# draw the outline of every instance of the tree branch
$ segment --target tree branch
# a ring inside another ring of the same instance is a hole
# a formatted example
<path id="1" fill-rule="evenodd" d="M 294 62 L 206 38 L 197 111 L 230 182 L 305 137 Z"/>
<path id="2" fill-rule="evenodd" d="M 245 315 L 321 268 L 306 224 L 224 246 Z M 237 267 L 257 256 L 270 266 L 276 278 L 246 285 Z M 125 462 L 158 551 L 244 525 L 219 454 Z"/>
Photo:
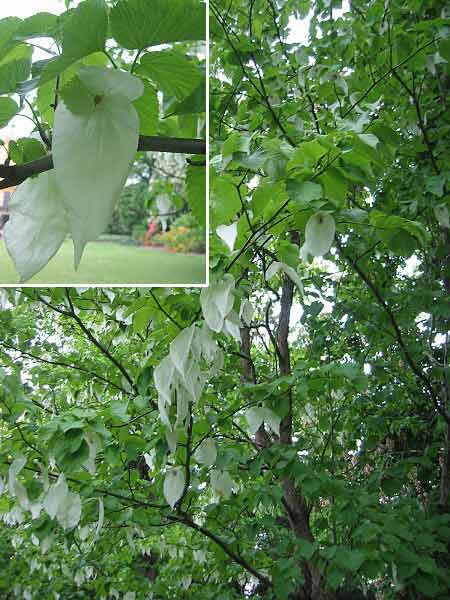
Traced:
<path id="1" fill-rule="evenodd" d="M 25 356 L 35 361 L 80 371 L 102 381 L 107 384 L 126 394 L 131 393 L 126 390 L 112 381 L 94 372 L 79 365 L 74 365 L 57 360 L 50 360 L 23 350 L 22 350 L 3 341 L 0 341 L 0 345 L 14 351 L 19 352 L 21 356 Z"/>
<path id="2" fill-rule="evenodd" d="M 243 558 L 232 550 L 229 545 L 214 533 L 202 526 L 194 522 L 186 513 L 182 513 L 182 519 L 176 518 L 176 520 L 201 533 L 217 544 L 231 559 L 242 567 L 260 581 L 264 586 L 267 589 L 272 587 L 272 583 L 269 579 L 254 568 Z M 171 516 L 167 517 L 172 520 Z"/>
<path id="3" fill-rule="evenodd" d="M 438 413 L 443 417 L 447 424 L 450 424 L 450 416 L 439 402 L 439 397 L 434 388 L 430 380 L 424 372 L 415 362 L 408 349 L 405 342 L 401 331 L 394 314 L 391 308 L 385 300 L 376 286 L 353 259 L 345 252 L 339 240 L 335 237 L 337 246 L 342 256 L 349 264 L 367 286 L 379 304 L 387 315 L 394 331 L 397 342 L 403 354 L 408 365 L 415 376 L 425 387 L 427 394 L 432 400 Z"/>
<path id="4" fill-rule="evenodd" d="M 140 136 L 138 147 L 138 151 L 155 151 L 171 153 L 203 155 L 206 155 L 206 141 L 199 139 L 189 139 L 154 136 Z M 4 189 L 10 187 L 18 185 L 28 178 L 50 170 L 54 168 L 52 155 L 50 154 L 34 161 L 21 165 L 0 165 L 0 189 Z"/>

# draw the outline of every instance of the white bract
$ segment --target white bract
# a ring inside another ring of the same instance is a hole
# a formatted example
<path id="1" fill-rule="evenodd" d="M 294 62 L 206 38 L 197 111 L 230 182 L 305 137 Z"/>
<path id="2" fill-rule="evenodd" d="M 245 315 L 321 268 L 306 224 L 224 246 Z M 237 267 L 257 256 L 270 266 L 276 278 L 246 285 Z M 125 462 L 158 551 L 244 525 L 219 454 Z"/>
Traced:
<path id="1" fill-rule="evenodd" d="M 84 439 L 88 445 L 89 449 L 89 455 L 87 460 L 85 461 L 83 466 L 87 469 L 90 474 L 95 474 L 96 470 L 96 463 L 95 461 L 97 453 L 97 450 L 99 443 L 98 437 L 95 433 L 89 432 L 84 434 Z"/>
<path id="2" fill-rule="evenodd" d="M 227 471 L 213 470 L 210 476 L 211 484 L 215 492 L 220 496 L 226 499 L 229 498 L 235 486 L 235 485 L 228 472 Z"/>
<path id="3" fill-rule="evenodd" d="M 193 340 L 196 327 L 194 326 L 183 329 L 180 334 L 170 343 L 170 357 L 174 365 L 183 378 L 186 371 L 186 367 L 189 360 L 190 359 L 191 347 Z"/>
<path id="4" fill-rule="evenodd" d="M 247 410 L 245 414 L 250 433 L 253 435 L 257 432 L 264 421 L 274 433 L 279 436 L 280 432 L 280 428 L 281 418 L 275 413 L 267 407 L 252 407 Z"/>
<path id="5" fill-rule="evenodd" d="M 210 329 L 216 332 L 221 332 L 226 318 L 232 309 L 234 301 L 234 297 L 233 293 L 234 287 L 234 279 L 230 274 L 226 274 L 222 281 L 211 285 L 207 288 L 203 288 L 201 292 L 200 299 L 204 318 Z"/>
<path id="6" fill-rule="evenodd" d="M 20 505 L 24 510 L 28 510 L 29 506 L 29 502 L 27 492 L 25 486 L 16 478 L 25 465 L 26 463 L 26 458 L 16 458 L 12 463 L 9 468 L 8 475 L 8 489 L 11 496 L 16 497 Z"/>
<path id="7" fill-rule="evenodd" d="M 74 114 L 60 100 L 55 116 L 52 146 L 55 169 L 28 180 L 17 188 L 10 205 L 11 217 L 4 230 L 6 246 L 23 283 L 44 267 L 58 250 L 68 233 L 72 235 L 75 252 L 75 268 L 79 263 L 86 243 L 97 238 L 105 229 L 111 218 L 114 207 L 126 181 L 130 165 L 137 150 L 139 135 L 139 119 L 132 102 L 142 95 L 144 89 L 141 80 L 126 72 L 100 67 L 82 67 L 77 74 L 94 101 L 86 104 L 85 112 Z"/>
<path id="8" fill-rule="evenodd" d="M 57 185 L 55 171 L 50 171 L 28 180 L 18 186 L 9 205 L 10 213 L 10 218 L 4 229 L 4 236 L 7 249 L 23 282 L 29 279 L 44 267 L 57 251 L 69 232 L 67 215 L 62 195 Z"/>
<path id="9" fill-rule="evenodd" d="M 159 219 L 161 223 L 163 232 L 167 230 L 169 218 L 169 213 L 173 212 L 173 208 L 172 203 L 170 197 L 166 194 L 160 194 L 157 198 L 156 203 L 159 215 Z"/>
<path id="10" fill-rule="evenodd" d="M 303 292 L 303 285 L 301 280 L 295 269 L 284 263 L 275 261 L 268 267 L 265 274 L 265 278 L 267 281 L 270 279 L 281 270 L 292 280 L 302 294 Z"/>
<path id="11" fill-rule="evenodd" d="M 217 456 L 217 449 L 215 441 L 211 438 L 207 438 L 202 442 L 198 448 L 195 453 L 195 458 L 200 464 L 204 464 L 206 466 L 211 466 L 215 463 Z"/>
<path id="12" fill-rule="evenodd" d="M 55 484 L 51 485 L 44 500 L 44 509 L 47 513 L 52 519 L 56 516 L 58 509 L 64 498 L 68 492 L 68 487 L 63 474 L 61 474 Z"/>
<path id="13" fill-rule="evenodd" d="M 328 213 L 324 211 L 319 211 L 308 220 L 305 229 L 305 242 L 301 249 L 300 255 L 304 259 L 308 254 L 314 257 L 325 255 L 330 249 L 334 239 L 336 228 L 334 218 Z"/>
<path id="14" fill-rule="evenodd" d="M 143 94 L 143 83 L 128 73 L 101 67 L 83 67 L 77 75 L 95 99 L 93 106 L 81 114 L 73 114 L 61 100 L 55 113 L 53 144 L 53 157 L 57 181 L 63 194 L 75 249 L 75 266 L 79 264 L 86 243 L 97 238 L 105 229 L 111 219 L 112 213 L 128 175 L 130 165 L 137 150 L 139 135 L 139 119 L 132 102 Z"/>
<path id="15" fill-rule="evenodd" d="M 81 515 L 81 500 L 78 494 L 70 492 L 65 479 L 64 474 L 61 474 L 56 483 L 49 488 L 43 503 L 43 508 L 52 519 L 56 517 L 60 525 L 65 529 L 70 529 L 76 526 L 79 522 Z"/>
<path id="16" fill-rule="evenodd" d="M 171 452 L 175 452 L 177 439 L 176 428 L 182 426 L 186 427 L 188 420 L 190 403 L 197 403 L 200 398 L 208 376 L 216 372 L 217 368 L 221 366 L 221 353 L 208 328 L 204 326 L 200 327 L 192 326 L 182 330 L 170 345 L 169 353 L 154 370 L 154 381 L 158 394 L 158 406 L 162 422 L 170 429 L 165 436 L 169 436 Z M 177 411 L 175 425 L 171 422 L 170 409 L 176 398 Z M 204 364 L 200 359 L 204 359 L 208 364 Z"/>
<path id="17" fill-rule="evenodd" d="M 245 325 L 250 326 L 252 320 L 255 312 L 255 308 L 248 299 L 244 299 L 241 304 L 239 313 L 239 317 Z"/>
<path id="18" fill-rule="evenodd" d="M 175 467 L 167 471 L 163 486 L 163 490 L 164 496 L 171 508 L 173 509 L 178 500 L 180 499 L 183 493 L 185 482 L 185 476 L 182 467 Z"/>
<path id="19" fill-rule="evenodd" d="M 255 434 L 262 424 L 264 420 L 263 412 L 261 407 L 252 407 L 247 410 L 245 414 L 249 429 L 250 433 L 253 435 Z"/>
<path id="20" fill-rule="evenodd" d="M 237 237 L 237 222 L 235 222 L 230 225 L 221 225 L 216 228 L 216 232 L 219 238 L 227 245 L 231 252 L 233 251 L 235 242 Z"/>
<path id="21" fill-rule="evenodd" d="M 281 419 L 278 415 L 268 408 L 264 408 L 264 421 L 272 431 L 274 433 L 278 436 L 280 435 L 280 429 Z"/>
<path id="22" fill-rule="evenodd" d="M 77 526 L 81 517 L 81 497 L 76 493 L 69 492 L 60 506 L 57 515 L 58 523 L 65 529 L 71 529 Z"/>
<path id="23" fill-rule="evenodd" d="M 148 453 L 143 453 L 144 459 L 150 471 L 153 471 L 155 467 L 156 457 L 156 451 L 157 450 L 153 449 Z"/>
<path id="24" fill-rule="evenodd" d="M 195 561 L 202 564 L 202 563 L 206 562 L 206 552 L 203 550 L 194 550 L 193 553 L 193 557 Z"/>
<path id="25" fill-rule="evenodd" d="M 104 520 L 104 503 L 102 498 L 99 498 L 99 513 L 98 520 L 95 533 L 95 539 L 98 539 L 101 530 L 103 526 Z"/>
<path id="26" fill-rule="evenodd" d="M 443 205 L 435 206 L 434 209 L 434 213 L 436 218 L 438 222 L 441 227 L 449 229 L 450 227 L 450 222 L 449 211 L 446 205 L 444 203 Z"/>
<path id="27" fill-rule="evenodd" d="M 228 315 L 224 322 L 223 328 L 223 332 L 229 335 L 239 342 L 241 341 L 240 328 L 241 325 L 239 317 L 235 311 L 231 311 Z"/>

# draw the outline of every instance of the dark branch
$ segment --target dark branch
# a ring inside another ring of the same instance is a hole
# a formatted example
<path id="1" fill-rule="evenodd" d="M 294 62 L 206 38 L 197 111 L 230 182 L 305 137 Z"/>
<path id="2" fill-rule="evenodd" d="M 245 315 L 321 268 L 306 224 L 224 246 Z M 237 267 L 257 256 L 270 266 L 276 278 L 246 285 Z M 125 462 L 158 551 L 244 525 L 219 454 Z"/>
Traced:
<path id="1" fill-rule="evenodd" d="M 154 136 L 140 136 L 139 140 L 138 151 L 155 151 L 173 153 L 204 155 L 206 154 L 206 141 L 199 139 L 189 139 Z M 53 161 L 51 154 L 46 156 L 22 165 L 0 165 L 0 178 L 4 179 L 0 183 L 0 189 L 6 188 L 18 185 L 30 177 L 34 176 L 54 168 Z"/>

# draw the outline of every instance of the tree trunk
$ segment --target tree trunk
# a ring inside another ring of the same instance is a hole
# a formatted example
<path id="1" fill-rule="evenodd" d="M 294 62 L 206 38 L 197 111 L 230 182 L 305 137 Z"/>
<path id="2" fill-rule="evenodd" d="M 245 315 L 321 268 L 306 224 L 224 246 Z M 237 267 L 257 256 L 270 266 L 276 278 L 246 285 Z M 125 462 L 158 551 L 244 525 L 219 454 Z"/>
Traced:
<path id="1" fill-rule="evenodd" d="M 286 476 L 282 478 L 283 503 L 288 516 L 290 527 L 298 538 L 308 540 L 311 544 L 315 540 L 310 527 L 309 516 L 309 509 L 303 496 L 296 488 L 293 480 Z M 290 353 L 288 337 L 289 333 L 289 324 L 294 292 L 294 282 L 286 276 L 282 290 L 280 315 L 278 324 L 277 341 L 280 372 L 281 375 L 291 375 Z M 293 596 L 293 600 L 331 600 L 335 597 L 333 593 L 326 591 L 324 577 L 309 560 L 301 561 L 300 567 L 304 578 L 304 582 Z M 293 424 L 292 401 L 292 394 L 289 389 L 289 407 L 287 415 L 283 418 L 280 427 L 280 443 L 286 445 L 292 445 L 292 428 Z"/>

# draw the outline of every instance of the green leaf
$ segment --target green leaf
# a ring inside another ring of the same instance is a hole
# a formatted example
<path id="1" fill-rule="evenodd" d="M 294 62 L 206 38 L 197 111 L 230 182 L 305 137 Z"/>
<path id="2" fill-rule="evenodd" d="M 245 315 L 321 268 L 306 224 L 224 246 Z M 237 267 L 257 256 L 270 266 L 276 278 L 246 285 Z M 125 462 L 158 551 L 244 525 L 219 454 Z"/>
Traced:
<path id="1" fill-rule="evenodd" d="M 112 34 L 121 46 L 130 49 L 143 49 L 147 47 L 173 42 L 202 40 L 206 40 L 206 27 L 205 4 L 197 0 L 154 0 L 150 3 L 146 0 L 119 0 L 111 12 L 111 22 Z"/>
<path id="2" fill-rule="evenodd" d="M 222 145 L 222 156 L 225 157 L 231 155 L 238 152 L 241 153 L 249 153 L 251 137 L 240 133 L 232 133 Z"/>
<path id="3" fill-rule="evenodd" d="M 187 195 L 189 206 L 197 221 L 202 227 L 206 227 L 206 167 L 202 167 L 190 165 L 187 168 L 186 181 Z"/>
<path id="4" fill-rule="evenodd" d="M 166 116 L 190 114 L 198 114 L 206 111 L 206 81 L 202 79 L 200 84 L 189 96 L 182 100 L 169 105 L 166 110 Z"/>
<path id="5" fill-rule="evenodd" d="M 33 161 L 46 155 L 46 150 L 42 143 L 38 140 L 33 138 L 19 138 L 18 140 L 9 142 L 9 150 L 10 156 L 14 163 L 18 165 Z"/>
<path id="6" fill-rule="evenodd" d="M 337 553 L 335 559 L 334 558 L 336 564 L 340 569 L 351 572 L 356 572 L 360 568 L 364 561 L 366 557 L 364 552 L 357 550 L 349 550 L 344 548 L 340 548 Z"/>
<path id="7" fill-rule="evenodd" d="M 76 76 L 67 83 L 61 90 L 60 95 L 66 107 L 74 114 L 87 114 L 95 108 L 95 95 L 91 93 L 85 84 Z"/>
<path id="8" fill-rule="evenodd" d="M 55 33 L 58 21 L 58 16 L 47 12 L 39 12 L 23 20 L 23 21 L 17 29 L 15 33 L 14 39 L 19 40 L 31 39 L 37 37 L 48 37 Z"/>
<path id="9" fill-rule="evenodd" d="M 54 119 L 54 110 L 53 106 L 55 99 L 55 81 L 49 81 L 43 84 L 41 82 L 38 88 L 37 97 L 37 106 L 39 111 L 41 115 L 41 119 L 52 127 Z"/>
<path id="10" fill-rule="evenodd" d="M 311 559 L 316 549 L 314 544 L 305 539 L 301 539 L 297 541 L 298 552 L 301 557 L 307 560 Z"/>
<path id="11" fill-rule="evenodd" d="M 202 72 L 195 62 L 176 50 L 163 50 L 156 52 L 149 52 L 142 56 L 139 67 L 136 72 L 147 76 L 169 97 L 173 96 L 179 100 L 183 100 L 193 92 L 203 80 Z"/>
<path id="12" fill-rule="evenodd" d="M 23 44 L 16 47 L 7 54 L 0 62 L 0 94 L 15 92 L 19 83 L 27 79 L 30 75 L 31 67 L 32 48 Z"/>
<path id="13" fill-rule="evenodd" d="M 128 411 L 128 402 L 119 400 L 111 402 L 110 410 L 112 415 L 123 422 L 127 422 L 129 418 Z"/>
<path id="14" fill-rule="evenodd" d="M 69 67 L 76 61 L 91 54 L 104 50 L 107 35 L 108 21 L 106 7 L 104 0 L 83 0 L 64 23 L 62 46 L 62 55 L 49 63 L 45 69 L 41 77 L 42 84 L 49 81 L 61 73 Z"/>
<path id="15" fill-rule="evenodd" d="M 14 36 L 16 32 L 21 25 L 22 24 L 22 20 L 16 17 L 8 17 L 0 20 L 0 54 L 3 55 L 13 44 Z"/>
<path id="16" fill-rule="evenodd" d="M 302 205 L 310 202 L 314 200 L 322 198 L 323 194 L 321 185 L 310 181 L 302 181 L 288 180 L 287 185 L 287 189 L 289 196 Z"/>
<path id="17" fill-rule="evenodd" d="M 269 176 L 271 178 L 275 180 L 279 179 L 285 175 L 286 168 L 293 154 L 293 148 L 288 143 L 283 140 L 273 139 L 265 139 L 262 145 L 264 152 L 264 168 Z"/>
<path id="18" fill-rule="evenodd" d="M 322 185 L 324 190 L 324 196 L 334 203 L 338 206 L 342 206 L 345 202 L 347 193 L 347 182 L 341 171 L 332 167 L 327 169 L 325 173 L 318 177 L 318 179 Z"/>
<path id="19" fill-rule="evenodd" d="M 159 105 L 156 88 L 146 80 L 142 80 L 144 87 L 144 93 L 136 100 L 133 103 L 139 117 L 141 135 L 152 136 L 156 134 L 157 132 L 159 117 Z"/>
<path id="20" fill-rule="evenodd" d="M 416 249 L 418 245 L 424 246 L 430 236 L 424 226 L 418 221 L 409 220 L 397 215 L 389 215 L 377 210 L 372 210 L 369 215 L 369 222 L 376 228 L 376 232 L 379 238 L 394 252 L 398 254 L 408 256 Z"/>
<path id="21" fill-rule="evenodd" d="M 299 249 L 297 245 L 292 243 L 287 240 L 281 240 L 278 245 L 277 250 L 277 254 L 282 262 L 296 269 L 299 261 Z"/>
<path id="22" fill-rule="evenodd" d="M 1 128 L 8 124 L 11 119 L 16 115 L 19 110 L 19 108 L 16 102 L 10 98 L 6 97 L 0 97 L 0 128 Z"/>
<path id="23" fill-rule="evenodd" d="M 144 306 L 135 312 L 133 316 L 133 327 L 135 331 L 139 333 L 145 330 L 149 323 L 154 312 L 153 308 L 148 306 Z"/>
<path id="24" fill-rule="evenodd" d="M 426 183 L 426 191 L 441 198 L 444 194 L 444 189 L 446 181 L 446 175 L 437 175 L 435 176 L 428 176 Z"/>
<path id="25" fill-rule="evenodd" d="M 304 142 L 297 148 L 287 166 L 288 170 L 293 170 L 299 168 L 306 168 L 315 167 L 320 159 L 326 154 L 326 150 L 317 139 L 312 141 Z"/>
<path id="26" fill-rule="evenodd" d="M 264 213 L 267 208 L 273 209 L 284 203 L 288 198 L 286 192 L 285 183 L 280 181 L 275 183 L 263 183 L 258 186 L 253 193 L 251 203 L 253 214 L 256 217 Z"/>
<path id="27" fill-rule="evenodd" d="M 211 184 L 211 195 L 210 199 L 211 215 L 213 223 L 218 225 L 227 224 L 233 219 L 240 208 L 240 199 L 235 185 L 229 180 L 225 178 L 215 178 Z"/>

